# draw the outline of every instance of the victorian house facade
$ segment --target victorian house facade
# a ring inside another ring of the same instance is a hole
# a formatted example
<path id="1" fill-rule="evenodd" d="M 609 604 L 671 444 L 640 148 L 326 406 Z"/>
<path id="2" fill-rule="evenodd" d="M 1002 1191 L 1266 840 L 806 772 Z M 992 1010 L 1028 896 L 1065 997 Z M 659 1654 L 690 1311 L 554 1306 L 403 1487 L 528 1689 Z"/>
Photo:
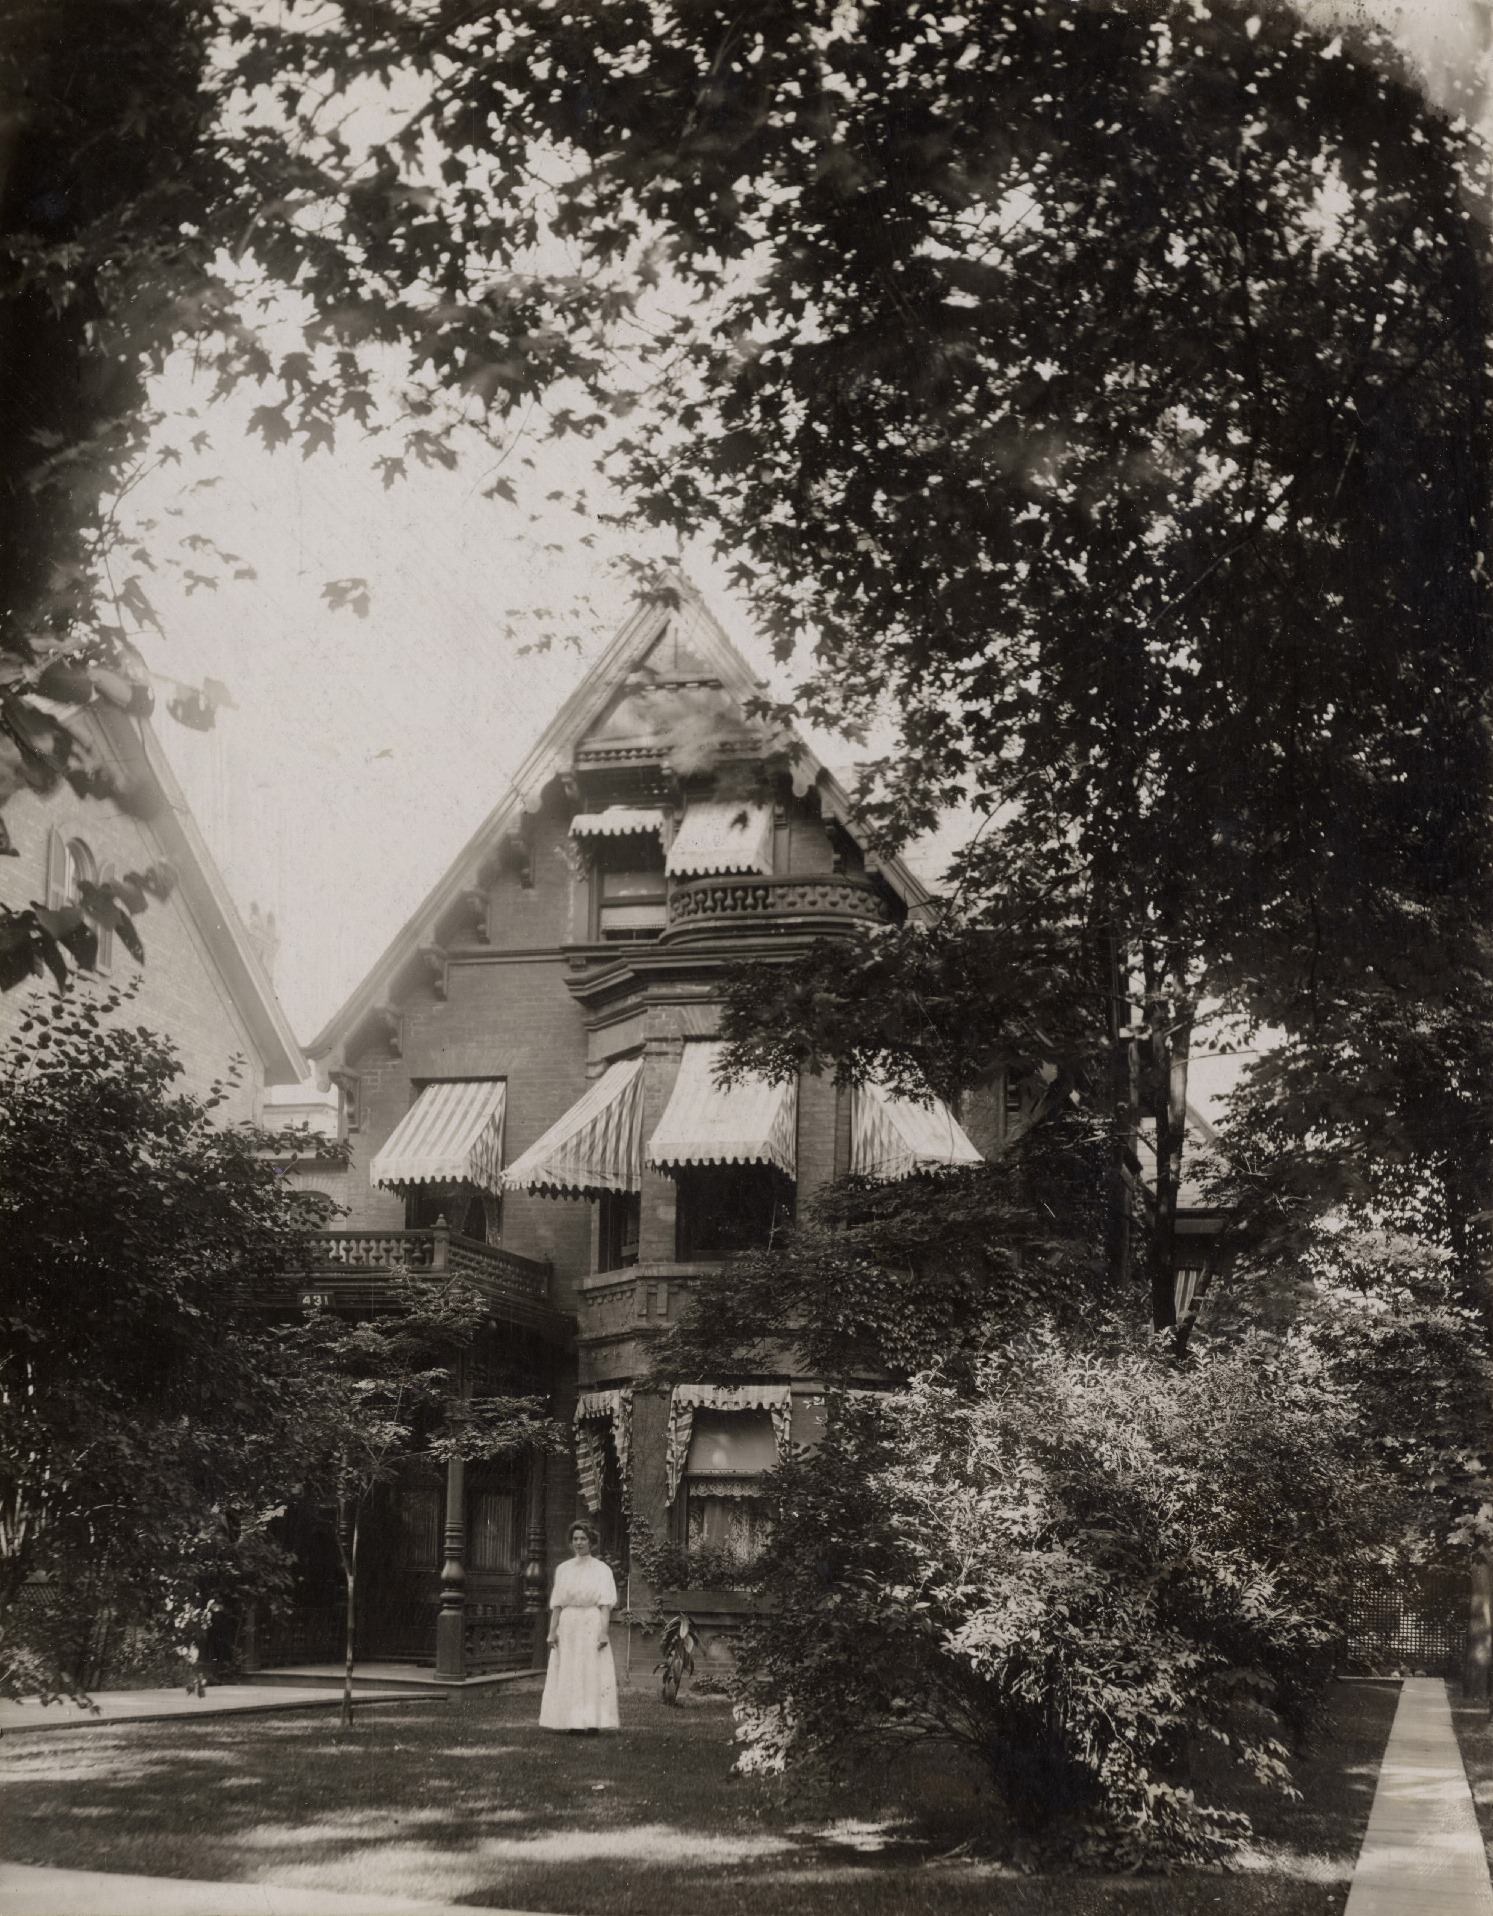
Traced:
<path id="1" fill-rule="evenodd" d="M 628 1574 L 625 1509 L 681 1552 L 719 1566 L 753 1549 L 756 1478 L 792 1443 L 813 1442 L 824 1410 L 819 1381 L 791 1374 L 736 1390 L 690 1380 L 662 1389 L 647 1374 L 650 1345 L 728 1277 L 732 1253 L 760 1243 L 822 1184 L 852 1171 L 893 1178 L 929 1165 L 974 1162 L 998 1140 L 1002 1111 L 956 1117 L 806 1074 L 796 1082 L 717 1084 L 720 980 L 726 967 L 924 911 L 928 895 L 904 863 L 870 856 L 857 840 L 845 791 L 805 748 L 749 715 L 760 688 L 745 661 L 697 597 L 685 589 L 677 606 L 639 609 L 560 711 L 489 818 L 310 1049 L 339 1090 L 350 1164 L 321 1184 L 343 1210 L 301 1286 L 304 1303 L 370 1296 L 389 1265 L 462 1271 L 489 1299 L 490 1333 L 472 1368 L 545 1392 L 574 1432 L 573 1454 L 508 1469 L 451 1466 L 445 1486 L 413 1485 L 388 1499 L 375 1546 L 360 1654 L 432 1662 L 446 1678 L 529 1664 L 554 1565 L 578 1511 L 594 1515 L 621 1585 Z M 318 1654 L 310 1590 L 298 1625 L 275 1645 L 279 1661 Z M 652 1595 L 634 1574 L 629 1593 L 636 1612 Z"/>

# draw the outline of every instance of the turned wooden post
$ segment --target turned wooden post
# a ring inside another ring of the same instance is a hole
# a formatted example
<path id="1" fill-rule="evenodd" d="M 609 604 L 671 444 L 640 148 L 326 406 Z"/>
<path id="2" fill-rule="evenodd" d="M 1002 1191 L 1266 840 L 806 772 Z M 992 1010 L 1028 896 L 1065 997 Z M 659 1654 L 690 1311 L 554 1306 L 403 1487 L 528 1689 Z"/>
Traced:
<path id="1" fill-rule="evenodd" d="M 465 1677 L 465 1461 L 455 1454 L 447 1462 L 444 1559 L 440 1577 L 440 1603 L 436 1635 L 436 1674 L 445 1680 L 462 1681 Z M 467 1355 L 463 1353 L 458 1366 L 457 1399 L 463 1402 L 471 1395 L 471 1381 Z"/>
<path id="2" fill-rule="evenodd" d="M 531 1659 L 534 1667 L 542 1667 L 546 1660 L 545 1644 L 548 1628 L 548 1589 L 545 1512 L 546 1466 L 543 1451 L 535 1453 L 531 1460 L 528 1493 L 527 1529 L 523 1578 L 523 1608 L 531 1623 Z"/>

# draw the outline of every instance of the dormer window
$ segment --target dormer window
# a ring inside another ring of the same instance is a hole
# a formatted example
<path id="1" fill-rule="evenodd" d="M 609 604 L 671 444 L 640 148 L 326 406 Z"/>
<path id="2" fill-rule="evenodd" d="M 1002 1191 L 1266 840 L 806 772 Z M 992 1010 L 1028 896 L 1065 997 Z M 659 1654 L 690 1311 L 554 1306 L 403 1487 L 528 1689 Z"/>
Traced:
<path id="1" fill-rule="evenodd" d="M 662 844 L 656 832 L 640 832 L 595 841 L 593 847 L 596 905 L 596 935 L 602 942 L 629 942 L 656 938 L 667 926 L 667 885 Z"/>

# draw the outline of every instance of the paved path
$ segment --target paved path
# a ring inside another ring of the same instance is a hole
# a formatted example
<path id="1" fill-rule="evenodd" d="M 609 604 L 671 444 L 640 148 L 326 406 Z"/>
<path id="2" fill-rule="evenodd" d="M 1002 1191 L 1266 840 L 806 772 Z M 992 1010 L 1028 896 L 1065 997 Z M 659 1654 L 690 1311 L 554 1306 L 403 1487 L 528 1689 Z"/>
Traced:
<path id="1" fill-rule="evenodd" d="M 181 1687 L 94 1692 L 93 1699 L 98 1714 L 68 1702 L 49 1704 L 0 1700 L 0 1734 L 21 1731 L 90 1727 L 125 1721 L 146 1721 L 167 1718 L 202 1718 L 246 1713 L 338 1707 L 341 1691 L 320 1684 L 299 1688 L 267 1685 L 237 1684 L 208 1688 L 203 1696 L 185 1693 Z M 445 1701 L 450 1691 L 400 1692 L 381 1689 L 361 1689 L 354 1685 L 354 1701 L 360 1708 L 373 1704 L 386 1707 L 434 1698 Z"/>
<path id="2" fill-rule="evenodd" d="M 1484 1846 L 1453 1727 L 1445 1684 L 1439 1680 L 1413 1677 L 1404 1681 L 1344 1916 L 1493 1916 L 1493 1896 Z"/>
<path id="3" fill-rule="evenodd" d="M 339 1894 L 321 1890 L 288 1889 L 260 1883 L 215 1883 L 0 1863 L 0 1916 L 474 1916 L 474 1905 L 460 1906 L 372 1894 Z M 522 1912 L 505 1911 L 501 1916 L 523 1916 Z"/>

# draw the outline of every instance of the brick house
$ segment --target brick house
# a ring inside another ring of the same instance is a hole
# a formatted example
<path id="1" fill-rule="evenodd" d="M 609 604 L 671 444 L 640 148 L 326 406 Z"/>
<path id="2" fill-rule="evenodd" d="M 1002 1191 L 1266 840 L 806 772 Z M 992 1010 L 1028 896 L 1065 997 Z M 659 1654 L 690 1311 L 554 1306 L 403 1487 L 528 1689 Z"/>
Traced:
<path id="1" fill-rule="evenodd" d="M 702 1381 L 663 1391 L 647 1381 L 648 1346 L 720 1277 L 733 1251 L 758 1243 L 814 1189 L 854 1169 L 889 1177 L 981 1155 L 955 1117 L 805 1074 L 797 1084 L 715 1084 L 720 978 L 729 964 L 924 910 L 928 894 L 902 861 L 872 857 L 857 841 L 845 791 L 805 748 L 748 715 L 759 684 L 698 597 L 684 590 L 678 607 L 637 610 L 557 715 L 494 810 L 310 1049 L 339 1088 L 351 1167 L 327 1192 L 347 1208 L 304 1284 L 318 1298 L 352 1297 L 390 1263 L 464 1270 L 491 1298 L 492 1349 L 476 1359 L 547 1391 L 575 1432 L 575 1455 L 511 1473 L 453 1470 L 444 1488 L 411 1486 L 385 1515 L 360 1654 L 431 1660 L 446 1678 L 529 1661 L 553 1568 L 578 1509 L 593 1512 L 621 1581 L 628 1571 L 624 1504 L 660 1538 L 719 1563 L 753 1548 L 755 1480 L 789 1442 L 813 1441 L 822 1417 L 822 1385 L 792 1374 L 731 1391 Z M 280 1661 L 330 1653 L 305 1632 L 275 1646 Z M 969 1124 L 978 1138 L 1004 1121 L 994 1108 Z M 724 1621 L 736 1599 L 718 1590 L 711 1601 Z M 651 1594 L 633 1578 L 634 1610 Z"/>
<path id="2" fill-rule="evenodd" d="M 183 1088 L 201 1097 L 238 1062 L 238 1076 L 218 1114 L 226 1124 L 259 1119 L 265 1087 L 294 1084 L 306 1077 L 306 1063 L 281 1008 L 254 938 L 242 920 L 148 721 L 101 700 L 73 712 L 65 721 L 91 757 L 111 771 L 117 786 L 132 793 L 130 812 L 108 799 L 79 799 L 65 783 L 48 795 L 22 787 L 3 802 L 3 826 L 10 853 L 0 857 L 0 903 L 18 910 L 34 904 L 53 909 L 76 902 L 79 881 L 103 881 L 165 862 L 175 871 L 177 886 L 166 901 L 153 900 L 138 922 L 147 962 L 140 968 L 116 940 L 101 934 L 97 973 L 107 981 L 135 980 L 138 989 L 120 1016 L 171 1037 L 181 1055 Z M 23 986 L 0 994 L 0 1046 L 24 1016 L 33 992 Z"/>

